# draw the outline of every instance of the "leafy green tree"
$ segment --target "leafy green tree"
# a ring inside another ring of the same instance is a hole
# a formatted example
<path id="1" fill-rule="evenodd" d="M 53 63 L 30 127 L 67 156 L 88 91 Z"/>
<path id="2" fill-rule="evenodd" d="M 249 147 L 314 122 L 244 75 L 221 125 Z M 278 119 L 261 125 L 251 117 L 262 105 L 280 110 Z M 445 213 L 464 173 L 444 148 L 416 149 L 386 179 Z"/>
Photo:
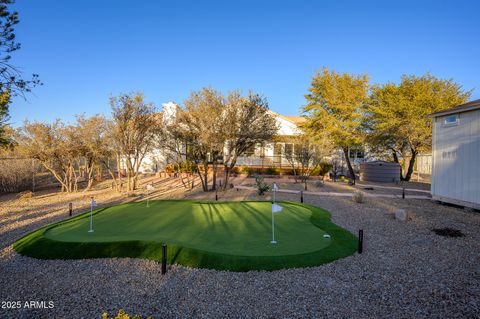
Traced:
<path id="1" fill-rule="evenodd" d="M 432 124 L 428 114 L 464 103 L 469 99 L 471 92 L 462 90 L 462 86 L 450 80 L 439 79 L 428 73 L 422 76 L 403 76 L 399 85 L 391 83 L 373 87 L 369 101 L 365 109 L 364 125 L 367 132 L 367 140 L 373 150 L 389 152 L 396 163 L 403 159 L 408 159 L 407 171 L 402 176 L 403 180 L 409 181 L 413 172 L 416 157 L 420 152 L 431 152 Z"/>
<path id="2" fill-rule="evenodd" d="M 13 96 L 19 95 L 24 96 L 25 92 L 30 92 L 33 87 L 41 83 L 37 74 L 33 74 L 31 80 L 24 80 L 19 70 L 10 63 L 12 53 L 20 48 L 20 44 L 16 42 L 14 30 L 14 26 L 19 23 L 18 12 L 11 12 L 8 6 L 15 2 L 12 0 L 0 0 L 0 146 L 10 143 L 8 139 L 5 135 L 5 129 L 8 119 L 8 110 L 12 95 Z"/>
<path id="3" fill-rule="evenodd" d="M 0 92 L 0 146 L 5 146 L 9 144 L 10 143 L 10 139 L 7 133 L 8 129 L 7 120 L 8 122 L 8 106 L 10 102 L 10 91 L 3 91 L 5 92 Z"/>
<path id="4" fill-rule="evenodd" d="M 306 127 L 313 138 L 321 139 L 327 136 L 331 141 L 333 146 L 341 148 L 344 154 L 350 176 L 355 181 L 355 174 L 348 155 L 348 151 L 350 147 L 359 145 L 363 141 L 361 124 L 363 115 L 362 111 L 365 103 L 368 97 L 369 83 L 368 75 L 354 75 L 346 73 L 338 73 L 323 68 L 322 72 L 317 72 L 312 81 L 309 93 L 305 95 L 307 102 L 303 109 L 308 118 Z"/>

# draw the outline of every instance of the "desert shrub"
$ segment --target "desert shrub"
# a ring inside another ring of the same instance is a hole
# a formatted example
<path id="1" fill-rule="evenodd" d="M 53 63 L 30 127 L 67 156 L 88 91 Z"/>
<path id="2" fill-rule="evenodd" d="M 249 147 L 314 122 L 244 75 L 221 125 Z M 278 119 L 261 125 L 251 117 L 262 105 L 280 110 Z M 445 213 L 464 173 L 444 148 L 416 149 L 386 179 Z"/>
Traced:
<path id="1" fill-rule="evenodd" d="M 23 191 L 18 194 L 18 199 L 23 200 L 29 199 L 33 197 L 34 195 L 35 194 L 31 191 Z"/>
<path id="2" fill-rule="evenodd" d="M 174 166 L 173 164 L 169 164 L 165 166 L 165 172 L 170 174 L 173 173 L 174 173 L 175 169 L 174 170 Z"/>
<path id="3" fill-rule="evenodd" d="M 292 169 L 285 169 L 284 171 L 283 169 L 283 174 L 286 175 L 295 175 L 295 171 Z M 298 175 L 298 172 L 297 173 Z"/>
<path id="4" fill-rule="evenodd" d="M 38 164 L 34 162 L 32 166 L 32 159 L 0 159 L 0 192 L 7 193 L 11 193 L 24 191 L 32 188 L 32 175 L 39 170 Z"/>
<path id="5" fill-rule="evenodd" d="M 321 162 L 317 168 L 316 169 L 316 174 L 311 174 L 314 175 L 324 176 L 326 175 L 332 170 L 333 166 L 331 163 L 325 162 Z"/>
<path id="6" fill-rule="evenodd" d="M 314 186 L 317 187 L 323 187 L 324 185 L 323 181 L 317 180 L 319 181 L 315 181 Z"/>
<path id="7" fill-rule="evenodd" d="M 353 193 L 353 197 L 352 198 L 354 202 L 359 203 L 363 203 L 364 201 L 364 193 L 358 190 Z"/>
<path id="8" fill-rule="evenodd" d="M 270 186 L 264 182 L 264 178 L 261 176 L 256 176 L 255 181 L 256 179 L 256 184 L 258 192 L 258 195 L 264 195 L 268 190 L 269 192 Z"/>
<path id="9" fill-rule="evenodd" d="M 280 169 L 274 166 L 268 166 L 270 167 L 266 168 L 265 173 L 267 175 L 280 175 Z"/>
<path id="10" fill-rule="evenodd" d="M 177 169 L 182 173 L 189 173 L 191 174 L 196 172 L 196 165 L 191 161 L 183 161 L 178 163 L 177 164 Z"/>
<path id="11" fill-rule="evenodd" d="M 129 192 L 125 195 L 129 198 L 133 198 L 138 196 L 138 194 L 134 192 Z"/>
<path id="12" fill-rule="evenodd" d="M 240 173 L 248 175 L 252 174 L 251 173 L 251 168 L 248 166 L 244 165 L 240 167 Z"/>
<path id="13" fill-rule="evenodd" d="M 123 309 L 120 309 L 117 314 L 113 317 L 109 317 L 107 313 L 103 313 L 102 315 L 102 319 L 142 319 L 143 317 L 139 315 L 138 314 L 131 317 L 131 316 L 126 313 Z M 146 317 L 146 319 L 153 319 L 153 317 L 149 317 Z"/>

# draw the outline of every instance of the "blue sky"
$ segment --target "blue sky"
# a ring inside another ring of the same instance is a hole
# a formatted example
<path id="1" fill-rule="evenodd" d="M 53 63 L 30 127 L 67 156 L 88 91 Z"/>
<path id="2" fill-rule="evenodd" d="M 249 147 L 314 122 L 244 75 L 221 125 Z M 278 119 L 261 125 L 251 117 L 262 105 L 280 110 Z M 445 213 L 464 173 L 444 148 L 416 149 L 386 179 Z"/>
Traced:
<path id="1" fill-rule="evenodd" d="M 143 91 L 147 100 L 158 104 L 172 100 L 181 103 L 191 91 L 210 86 L 225 92 L 232 89 L 253 90 L 266 96 L 272 110 L 288 115 L 298 114 L 314 72 L 325 66 L 340 72 L 368 73 L 373 83 L 397 82 L 402 74 L 423 74 L 428 71 L 437 77 L 452 78 L 469 90 L 476 88 L 471 99 L 480 98 L 480 25 L 478 21 L 479 1 L 247 1 L 34 1 L 18 0 L 14 7 L 20 13 L 20 23 L 15 30 L 22 47 L 12 58 L 13 65 L 20 66 L 25 74 L 38 73 L 44 83 L 25 101 L 16 97 L 11 107 L 11 124 L 18 127 L 25 119 L 51 121 L 58 117 L 70 122 L 76 114 L 109 113 L 108 97 L 122 92 Z"/>

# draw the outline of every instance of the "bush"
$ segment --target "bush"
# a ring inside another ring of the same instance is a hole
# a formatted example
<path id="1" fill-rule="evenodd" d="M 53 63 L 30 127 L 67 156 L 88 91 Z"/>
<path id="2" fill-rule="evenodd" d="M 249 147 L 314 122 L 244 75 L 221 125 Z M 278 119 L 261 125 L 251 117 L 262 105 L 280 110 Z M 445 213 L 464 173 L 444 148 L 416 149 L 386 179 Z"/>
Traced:
<path id="1" fill-rule="evenodd" d="M 120 309 L 115 317 L 109 317 L 107 313 L 103 313 L 102 315 L 102 319 L 142 319 L 142 316 L 138 315 L 133 315 L 135 316 L 131 317 L 122 309 Z M 153 317 L 150 317 L 150 316 L 145 319 L 153 319 Z"/>
<path id="2" fill-rule="evenodd" d="M 32 175 L 39 170 L 38 164 L 36 162 L 32 165 L 32 159 L 0 159 L 0 192 L 9 193 L 13 193 L 31 189 L 32 185 Z"/>
<path id="3" fill-rule="evenodd" d="M 284 169 L 283 171 L 283 175 L 297 175 L 293 173 L 296 172 L 292 169 Z M 297 173 L 298 175 L 298 170 Z"/>
<path id="4" fill-rule="evenodd" d="M 265 174 L 268 175 L 280 175 L 280 169 L 274 166 L 272 166 L 268 167 L 265 171 Z"/>
<path id="5" fill-rule="evenodd" d="M 363 203 L 364 201 L 364 193 L 358 190 L 353 193 L 353 197 L 352 198 L 354 202 L 359 203 Z"/>
<path id="6" fill-rule="evenodd" d="M 321 176 L 325 176 L 326 175 L 332 170 L 333 166 L 331 163 L 325 162 L 321 162 L 318 167 L 317 169 L 318 169 L 317 175 Z"/>
<path id="7" fill-rule="evenodd" d="M 248 175 L 252 174 L 251 173 L 251 168 L 248 166 L 244 165 L 240 167 L 240 173 Z"/>
<path id="8" fill-rule="evenodd" d="M 263 195 L 268 191 L 270 190 L 270 186 L 264 182 L 264 178 L 261 176 L 256 176 L 256 179 L 255 177 L 258 193 L 258 195 L 262 196 Z"/>
<path id="9" fill-rule="evenodd" d="M 317 180 L 314 184 L 315 187 L 323 187 L 324 185 L 323 181 L 318 180 L 318 182 Z"/>
<path id="10" fill-rule="evenodd" d="M 170 174 L 173 173 L 174 173 L 175 169 L 174 171 L 174 166 L 173 164 L 169 164 L 165 166 L 165 172 Z"/>
<path id="11" fill-rule="evenodd" d="M 138 194 L 134 192 L 129 192 L 125 195 L 129 198 L 133 198 L 138 196 Z"/>
<path id="12" fill-rule="evenodd" d="M 33 197 L 34 195 L 35 194 L 31 191 L 26 191 L 19 193 L 18 198 L 18 199 L 23 200 L 29 199 Z"/>

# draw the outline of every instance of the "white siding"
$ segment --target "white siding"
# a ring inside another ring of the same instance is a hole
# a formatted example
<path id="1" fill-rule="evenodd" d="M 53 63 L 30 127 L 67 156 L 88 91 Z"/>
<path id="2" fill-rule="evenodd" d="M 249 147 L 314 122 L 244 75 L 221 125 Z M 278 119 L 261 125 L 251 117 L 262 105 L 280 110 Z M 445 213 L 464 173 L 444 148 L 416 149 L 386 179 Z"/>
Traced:
<path id="1" fill-rule="evenodd" d="M 453 203 L 472 203 L 475 208 L 480 204 L 480 110 L 459 113 L 459 120 L 458 125 L 448 126 L 444 124 L 445 116 L 435 118 L 433 124 L 433 163 L 432 186 L 432 194 L 434 197 L 451 199 Z"/>

